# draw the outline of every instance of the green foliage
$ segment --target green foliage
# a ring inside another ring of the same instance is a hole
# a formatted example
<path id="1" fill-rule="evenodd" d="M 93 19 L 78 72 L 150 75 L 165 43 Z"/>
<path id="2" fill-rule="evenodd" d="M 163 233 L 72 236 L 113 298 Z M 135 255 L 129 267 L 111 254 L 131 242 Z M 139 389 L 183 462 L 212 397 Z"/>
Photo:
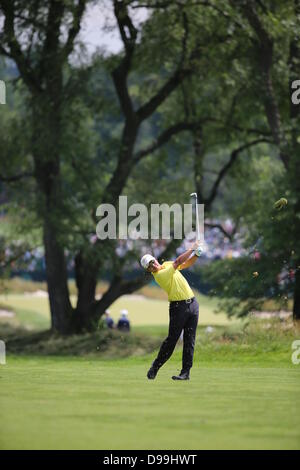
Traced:
<path id="1" fill-rule="evenodd" d="M 164 5 L 146 1 L 150 13 L 138 27 L 139 32 L 126 81 L 134 110 L 146 103 L 166 82 L 178 67 L 193 71 L 185 79 L 141 126 L 133 150 L 133 154 L 151 145 L 163 131 L 178 123 L 196 123 L 195 127 L 175 135 L 165 144 L 132 166 L 123 193 L 129 195 L 129 202 L 158 203 L 188 202 L 188 195 L 199 182 L 204 199 L 208 198 L 217 179 L 235 149 L 259 137 L 268 140 L 241 152 L 219 187 L 209 215 L 222 220 L 230 216 L 239 226 L 249 258 L 217 264 L 207 268 L 207 276 L 230 305 L 227 310 L 243 315 L 257 306 L 265 297 L 281 301 L 292 293 L 293 283 L 289 277 L 284 286 L 278 286 L 277 278 L 282 270 L 295 270 L 299 264 L 299 116 L 291 117 L 288 96 L 290 76 L 290 43 L 297 35 L 298 28 L 293 2 L 259 2 L 256 7 L 259 20 L 274 42 L 272 76 L 272 85 L 285 136 L 281 149 L 275 145 L 264 106 L 266 89 L 261 75 L 257 37 L 244 13 L 245 2 L 210 1 L 197 3 L 189 0 L 181 4 L 169 2 Z M 115 257 L 116 243 L 102 244 L 98 250 L 92 250 L 91 236 L 95 234 L 97 206 L 111 197 L 104 192 L 116 168 L 121 152 L 125 121 L 111 74 L 121 62 L 125 52 L 109 55 L 99 51 L 88 61 L 65 62 L 62 71 L 64 89 L 59 133 L 60 196 L 49 215 L 56 228 L 58 240 L 68 254 L 69 259 L 74 259 L 80 249 L 90 264 L 100 266 L 99 272 L 127 269 L 138 254 L 139 246 L 135 244 L 125 263 Z M 38 111 L 41 129 L 46 130 L 38 142 L 45 152 L 50 144 L 46 139 L 51 130 L 44 111 L 50 100 L 37 93 L 32 101 L 22 78 L 9 87 L 9 104 L 0 116 L 1 133 L 0 138 L 1 157 L 0 172 L 8 176 L 24 172 L 34 172 L 33 163 L 32 120 L 33 110 Z M 45 206 L 44 197 L 34 178 L 25 178 L 7 187 L 5 207 L 9 216 L 5 222 L 20 240 L 26 238 L 31 248 L 42 241 L 40 226 L 43 221 Z M 27 7 L 21 1 L 18 8 L 28 8 L 28 23 L 19 17 L 19 30 L 37 26 L 30 23 L 35 7 L 40 24 L 44 24 L 46 16 L 36 2 L 29 2 Z M 44 32 L 39 33 L 35 47 L 28 51 L 33 68 L 41 57 Z M 290 156 L 289 171 L 285 170 L 277 156 L 284 151 Z M 278 213 L 274 208 L 275 200 L 285 197 L 289 204 Z M 67 2 L 64 23 L 74 7 L 74 2 Z M 198 131 L 201 135 L 200 152 L 196 155 L 195 144 Z M 2 61 L 0 69 L 5 74 L 11 64 Z M 262 257 L 254 263 L 251 257 L 256 249 Z M 222 276 L 226 276 L 227 288 L 222 290 Z M 260 272 L 257 278 L 251 277 L 254 271 Z"/>
<path id="2" fill-rule="evenodd" d="M 237 314 L 243 316 L 254 310 L 261 308 L 265 299 L 272 299 L 279 308 L 286 308 L 288 300 L 294 291 L 294 274 L 298 267 L 299 240 L 294 230 L 294 205 L 292 188 L 287 185 L 287 179 L 281 164 L 275 165 L 273 160 L 268 157 L 252 160 L 252 164 L 247 163 L 248 167 L 248 185 L 240 192 L 241 196 L 240 205 L 233 207 L 233 214 L 242 218 L 244 229 L 244 245 L 247 250 L 247 255 L 237 259 L 219 261 L 204 269 L 204 275 L 213 287 L 211 291 L 225 301 L 221 303 L 229 315 Z M 274 203 L 282 197 L 286 198 L 289 203 L 280 210 L 275 208 Z M 241 179 L 238 185 L 245 180 Z M 252 275 L 257 272 L 257 277 Z"/>

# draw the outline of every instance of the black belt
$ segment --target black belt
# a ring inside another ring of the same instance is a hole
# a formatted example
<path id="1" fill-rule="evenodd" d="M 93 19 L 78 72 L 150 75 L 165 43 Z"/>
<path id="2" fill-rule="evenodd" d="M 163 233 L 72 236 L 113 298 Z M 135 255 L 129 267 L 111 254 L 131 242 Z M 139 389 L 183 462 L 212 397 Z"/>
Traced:
<path id="1" fill-rule="evenodd" d="M 195 300 L 195 297 L 192 298 L 183 300 L 178 300 L 170 301 L 170 304 L 177 303 L 181 304 L 182 303 L 190 304 L 191 303 Z"/>

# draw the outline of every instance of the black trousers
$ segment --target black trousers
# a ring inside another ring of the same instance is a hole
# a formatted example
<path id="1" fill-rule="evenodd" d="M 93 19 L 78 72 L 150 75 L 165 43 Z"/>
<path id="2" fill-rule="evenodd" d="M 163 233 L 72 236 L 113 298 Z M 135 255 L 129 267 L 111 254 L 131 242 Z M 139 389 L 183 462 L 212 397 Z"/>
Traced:
<path id="1" fill-rule="evenodd" d="M 183 329 L 183 345 L 182 368 L 182 372 L 188 372 L 192 366 L 193 360 L 196 331 L 198 322 L 199 306 L 195 296 L 189 304 L 184 301 L 178 301 L 170 302 L 169 311 L 169 315 L 170 319 L 168 337 L 163 342 L 157 357 L 153 363 L 154 368 L 158 369 L 169 359 L 173 352 L 177 342 Z"/>

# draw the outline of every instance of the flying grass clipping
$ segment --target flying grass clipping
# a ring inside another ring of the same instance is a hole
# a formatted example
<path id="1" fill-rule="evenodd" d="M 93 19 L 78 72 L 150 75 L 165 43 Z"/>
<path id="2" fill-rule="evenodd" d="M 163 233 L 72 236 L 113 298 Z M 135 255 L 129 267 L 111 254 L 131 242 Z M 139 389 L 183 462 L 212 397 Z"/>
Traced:
<path id="1" fill-rule="evenodd" d="M 288 202 L 289 201 L 285 198 L 280 198 L 279 200 L 275 202 L 274 207 L 277 210 L 281 210 L 287 206 Z"/>

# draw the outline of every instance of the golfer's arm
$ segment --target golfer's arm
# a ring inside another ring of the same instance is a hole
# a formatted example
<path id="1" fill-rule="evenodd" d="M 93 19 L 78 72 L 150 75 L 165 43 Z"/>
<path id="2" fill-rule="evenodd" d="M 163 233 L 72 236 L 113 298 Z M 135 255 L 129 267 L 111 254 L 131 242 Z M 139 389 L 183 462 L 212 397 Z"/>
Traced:
<path id="1" fill-rule="evenodd" d="M 196 255 L 194 255 L 182 264 L 180 265 L 180 269 L 182 270 L 187 268 L 193 265 L 194 265 L 198 258 Z"/>
<path id="2" fill-rule="evenodd" d="M 175 269 L 177 269 L 179 265 L 183 265 L 189 258 L 192 254 L 194 250 L 192 249 L 190 249 L 178 257 L 177 258 L 173 263 L 174 270 Z"/>

